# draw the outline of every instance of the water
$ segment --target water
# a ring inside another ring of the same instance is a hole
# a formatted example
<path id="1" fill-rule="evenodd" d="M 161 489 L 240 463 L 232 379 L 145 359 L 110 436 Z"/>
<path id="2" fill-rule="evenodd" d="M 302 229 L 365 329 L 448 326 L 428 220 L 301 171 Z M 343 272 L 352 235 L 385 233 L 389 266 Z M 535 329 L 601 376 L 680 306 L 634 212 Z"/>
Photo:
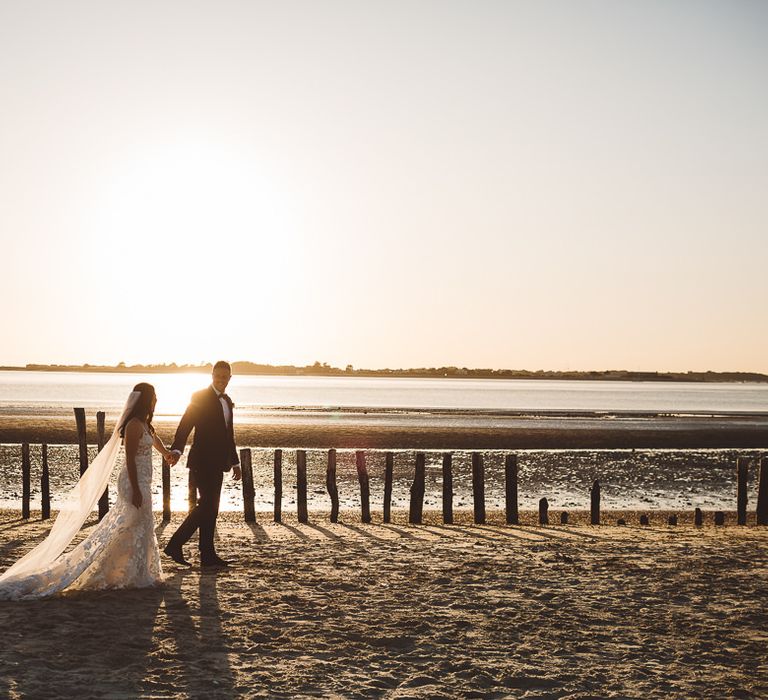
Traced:
<path id="1" fill-rule="evenodd" d="M 451 424 L 490 427 L 503 424 L 505 412 L 583 411 L 649 413 L 768 414 L 768 384 L 637 383 L 633 382 L 254 376 L 235 376 L 228 390 L 236 404 L 236 424 L 288 421 L 307 424 L 340 419 L 373 426 L 383 423 L 430 426 Z M 535 508 L 541 496 L 547 496 L 553 508 L 587 508 L 592 479 L 602 479 L 604 508 L 735 508 L 735 456 L 759 457 L 764 453 L 753 450 L 519 450 L 521 507 Z M 0 372 L 0 417 L 72 418 L 73 406 L 106 411 L 109 419 L 117 416 L 133 384 L 148 379 L 158 390 L 156 421 L 175 421 L 183 411 L 192 392 L 209 384 L 208 374 L 155 374 L 12 372 Z M 0 444 L 0 507 L 20 507 L 20 446 Z M 52 500 L 77 481 L 78 465 L 76 446 L 50 446 Z M 272 510 L 272 451 L 254 448 L 254 474 L 257 510 Z M 308 450 L 309 506 L 314 509 L 331 509 L 325 488 L 326 452 Z M 338 475 L 342 508 L 359 509 L 359 495 L 353 451 L 338 452 Z M 486 495 L 488 507 L 502 507 L 504 496 L 502 452 L 486 451 Z M 393 507 L 407 507 L 415 453 L 409 451 L 396 451 Z M 470 452 L 454 452 L 455 507 L 472 507 Z M 440 453 L 427 453 L 427 507 L 439 507 L 442 485 Z M 383 452 L 370 450 L 367 454 L 371 479 L 372 509 L 380 511 L 383 498 Z M 284 451 L 284 509 L 295 510 L 295 451 Z M 172 470 L 173 508 L 184 509 L 186 496 L 186 472 L 182 463 Z M 222 501 L 223 509 L 241 509 L 240 485 L 228 481 Z M 156 456 L 154 506 L 161 508 L 159 460 Z M 33 447 L 33 486 L 39 485 L 39 456 Z M 39 489 L 33 487 L 33 504 L 39 504 Z M 439 412 L 446 410 L 457 412 L 448 418 Z"/>
<path id="2" fill-rule="evenodd" d="M 458 410 L 494 412 L 599 411 L 663 413 L 743 413 L 768 412 L 768 384 L 515 380 L 268 376 L 243 375 L 233 377 L 228 392 L 237 406 L 236 422 L 257 421 L 272 409 L 283 410 L 295 408 L 356 409 Z M 192 393 L 210 383 L 209 375 L 191 374 L 151 374 L 28 372 L 0 371 L 0 416 L 43 416 L 71 418 L 73 406 L 107 411 L 109 417 L 119 413 L 133 385 L 146 380 L 155 385 L 158 396 L 156 414 L 159 420 L 175 418 L 182 413 Z"/>

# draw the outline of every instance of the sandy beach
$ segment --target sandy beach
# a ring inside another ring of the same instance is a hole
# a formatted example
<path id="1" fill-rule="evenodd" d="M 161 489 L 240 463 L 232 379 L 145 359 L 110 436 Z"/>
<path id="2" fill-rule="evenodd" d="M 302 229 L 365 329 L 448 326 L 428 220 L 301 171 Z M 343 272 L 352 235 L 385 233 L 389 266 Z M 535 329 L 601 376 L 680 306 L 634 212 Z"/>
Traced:
<path id="1" fill-rule="evenodd" d="M 666 513 L 654 512 L 649 529 L 638 527 L 636 513 L 605 513 L 604 523 L 624 515 L 629 525 L 587 526 L 584 513 L 572 513 L 573 526 L 533 527 L 534 513 L 525 512 L 521 527 L 503 526 L 500 512 L 492 512 L 487 526 L 473 526 L 469 512 L 461 511 L 457 526 L 443 526 L 438 512 L 428 511 L 426 526 L 407 526 L 405 512 L 397 511 L 391 524 L 361 524 L 357 513 L 342 511 L 342 523 L 331 525 L 324 513 L 310 513 L 310 524 L 275 524 L 265 513 L 250 527 L 234 512 L 220 519 L 218 551 L 237 562 L 236 569 L 215 572 L 183 570 L 164 559 L 166 582 L 160 589 L 71 595 L 45 601 L 0 604 L 4 651 L 0 656 L 0 696 L 14 698 L 92 697 L 96 698 L 365 697 L 687 698 L 694 697 L 765 697 L 768 693 L 768 611 L 768 528 L 738 527 L 731 512 L 724 528 L 715 528 L 708 513 L 703 528 L 695 529 L 685 517 L 677 527 L 666 526 Z M 22 521 L 16 511 L 0 513 L 0 566 L 4 568 L 43 536 L 49 526 L 37 520 Z M 181 516 L 156 529 L 162 546 Z"/>

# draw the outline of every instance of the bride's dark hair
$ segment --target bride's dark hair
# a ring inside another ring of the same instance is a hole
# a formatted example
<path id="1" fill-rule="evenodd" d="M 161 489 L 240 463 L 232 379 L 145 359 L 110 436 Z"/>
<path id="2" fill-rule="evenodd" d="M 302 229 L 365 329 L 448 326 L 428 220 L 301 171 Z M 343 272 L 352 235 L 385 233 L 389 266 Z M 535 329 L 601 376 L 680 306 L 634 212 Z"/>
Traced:
<path id="1" fill-rule="evenodd" d="M 154 429 L 152 425 L 153 411 L 153 400 L 156 395 L 153 385 L 143 382 L 136 385 L 133 389 L 134 392 L 139 392 L 140 396 L 131 410 L 123 423 L 120 427 L 120 436 L 124 438 L 125 427 L 132 418 L 137 418 L 142 422 L 146 421 L 150 433 L 154 435 Z"/>

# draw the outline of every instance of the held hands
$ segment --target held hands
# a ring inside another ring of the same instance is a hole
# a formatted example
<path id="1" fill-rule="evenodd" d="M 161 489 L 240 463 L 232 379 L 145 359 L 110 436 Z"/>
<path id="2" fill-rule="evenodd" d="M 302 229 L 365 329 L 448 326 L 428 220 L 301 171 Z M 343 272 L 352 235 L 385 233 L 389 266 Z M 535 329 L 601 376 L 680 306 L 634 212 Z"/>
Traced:
<path id="1" fill-rule="evenodd" d="M 175 466 L 178 462 L 181 456 L 181 455 L 178 451 L 174 450 L 169 452 L 165 457 L 166 461 L 168 462 L 170 466 Z"/>

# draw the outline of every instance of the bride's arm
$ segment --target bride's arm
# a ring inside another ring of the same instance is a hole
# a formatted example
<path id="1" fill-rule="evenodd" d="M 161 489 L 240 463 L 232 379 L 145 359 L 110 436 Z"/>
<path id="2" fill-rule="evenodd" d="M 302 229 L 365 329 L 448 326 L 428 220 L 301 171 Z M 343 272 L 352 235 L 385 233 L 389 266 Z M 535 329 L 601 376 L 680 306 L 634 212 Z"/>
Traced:
<path id="1" fill-rule="evenodd" d="M 165 446 L 163 442 L 157 434 L 156 432 L 153 436 L 153 445 L 158 452 L 162 455 L 165 460 L 170 461 L 172 460 L 172 454 Z"/>
<path id="2" fill-rule="evenodd" d="M 139 442 L 144 429 L 141 423 L 136 419 L 132 419 L 125 428 L 124 439 L 124 444 L 126 460 L 126 466 L 132 490 L 132 497 L 131 502 L 137 508 L 141 507 L 143 499 L 138 482 L 138 477 L 136 463 L 136 456 Z"/>

